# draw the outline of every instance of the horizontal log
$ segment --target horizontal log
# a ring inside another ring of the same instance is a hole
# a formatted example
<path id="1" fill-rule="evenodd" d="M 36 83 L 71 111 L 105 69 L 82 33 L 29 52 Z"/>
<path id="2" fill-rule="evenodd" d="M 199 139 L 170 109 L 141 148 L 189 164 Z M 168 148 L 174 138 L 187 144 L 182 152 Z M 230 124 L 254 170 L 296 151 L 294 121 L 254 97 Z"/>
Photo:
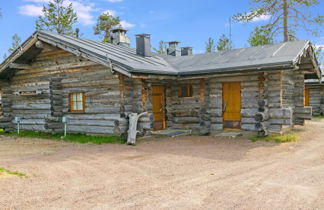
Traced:
<path id="1" fill-rule="evenodd" d="M 292 117 L 293 112 L 292 109 L 287 108 L 283 108 L 281 109 L 271 109 L 269 110 L 269 114 L 270 118 L 289 119 L 293 118 Z"/>
<path id="2" fill-rule="evenodd" d="M 28 64 L 22 64 L 14 63 L 10 63 L 9 66 L 9 68 L 16 69 L 26 69 L 24 70 L 28 69 L 26 70 L 32 69 L 32 66 Z"/>
<path id="3" fill-rule="evenodd" d="M 89 126 L 80 126 L 70 125 L 68 126 L 67 127 L 67 132 L 70 133 L 83 133 L 100 134 L 109 134 L 113 135 L 114 133 L 114 127 L 107 127 Z"/>

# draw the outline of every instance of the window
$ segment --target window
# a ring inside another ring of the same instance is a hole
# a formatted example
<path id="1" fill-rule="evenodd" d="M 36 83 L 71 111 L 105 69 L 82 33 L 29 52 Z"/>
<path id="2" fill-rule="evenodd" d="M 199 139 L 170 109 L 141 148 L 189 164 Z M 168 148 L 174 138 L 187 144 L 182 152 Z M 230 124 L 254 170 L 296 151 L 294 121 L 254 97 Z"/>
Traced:
<path id="1" fill-rule="evenodd" d="M 179 90 L 179 97 L 191 97 L 193 96 L 192 85 L 184 85 L 180 87 Z"/>
<path id="2" fill-rule="evenodd" d="M 70 112 L 84 112 L 85 110 L 85 98 L 84 93 L 70 93 L 69 99 L 70 105 Z"/>

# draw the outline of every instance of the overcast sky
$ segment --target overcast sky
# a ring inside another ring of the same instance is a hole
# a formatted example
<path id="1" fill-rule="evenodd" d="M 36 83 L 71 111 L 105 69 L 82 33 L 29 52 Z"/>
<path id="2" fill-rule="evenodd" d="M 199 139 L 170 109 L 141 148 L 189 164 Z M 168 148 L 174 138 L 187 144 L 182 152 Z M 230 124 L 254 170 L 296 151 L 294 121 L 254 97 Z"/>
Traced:
<path id="1" fill-rule="evenodd" d="M 249 0 L 143 0 L 66 0 L 65 3 L 73 3 L 73 6 L 78 15 L 78 20 L 77 27 L 79 27 L 83 38 L 98 40 L 99 38 L 93 34 L 93 27 L 99 14 L 105 11 L 110 11 L 113 15 L 121 17 L 121 23 L 125 28 L 129 29 L 129 35 L 132 41 L 132 46 L 134 46 L 134 35 L 138 33 L 148 33 L 152 35 L 152 45 L 156 47 L 159 40 L 170 41 L 176 40 L 181 42 L 181 46 L 192 46 L 194 49 L 194 53 L 203 53 L 207 39 L 211 37 L 217 40 L 223 33 L 228 35 L 230 30 L 229 23 L 229 18 L 236 13 L 246 11 L 250 7 Z M 42 5 L 47 3 L 50 0 L 0 0 L 0 6 L 3 16 L 0 20 L 0 61 L 11 45 L 11 37 L 16 33 L 24 40 L 28 38 L 35 30 L 35 21 L 41 13 Z M 249 34 L 255 25 L 268 23 L 270 16 L 263 16 L 248 24 L 238 23 L 232 23 L 232 37 L 235 48 L 248 47 L 247 41 Z M 322 33 L 320 37 L 313 37 L 300 30 L 298 34 L 299 39 L 309 39 L 315 44 L 324 46 L 324 34 Z M 324 14 L 324 1 L 318 7 L 312 8 L 311 12 Z"/>

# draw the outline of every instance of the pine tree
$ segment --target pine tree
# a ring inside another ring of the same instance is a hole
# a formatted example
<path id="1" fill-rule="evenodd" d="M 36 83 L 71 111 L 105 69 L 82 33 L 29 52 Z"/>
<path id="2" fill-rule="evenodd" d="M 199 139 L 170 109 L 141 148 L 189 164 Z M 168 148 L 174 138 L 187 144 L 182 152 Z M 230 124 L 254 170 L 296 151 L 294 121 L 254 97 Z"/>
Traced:
<path id="1" fill-rule="evenodd" d="M 94 34 L 103 37 L 102 42 L 110 42 L 110 30 L 114 27 L 120 24 L 120 18 L 118 17 L 114 17 L 108 12 L 100 15 L 98 18 L 96 26 L 94 28 Z"/>
<path id="2" fill-rule="evenodd" d="M 248 44 L 249 42 L 250 46 L 255 46 L 271 44 L 274 42 L 273 38 L 271 35 L 271 31 L 268 27 L 258 26 L 251 32 L 249 39 L 248 40 Z"/>
<path id="3" fill-rule="evenodd" d="M 324 22 L 324 16 L 319 14 L 313 15 L 312 13 L 305 11 L 310 8 L 319 4 L 321 0 L 250 0 L 255 7 L 248 12 L 240 13 L 234 16 L 234 20 L 242 22 L 250 22 L 257 18 L 264 16 L 270 16 L 270 23 L 265 25 L 266 30 L 271 30 L 271 35 L 272 37 L 279 33 L 283 33 L 283 41 L 286 42 L 297 38 L 293 33 L 293 32 L 302 27 L 306 31 L 315 36 L 319 35 L 320 29 L 312 27 L 315 26 L 321 26 Z"/>
<path id="4" fill-rule="evenodd" d="M 63 0 L 54 0 L 49 2 L 47 6 L 43 6 L 43 9 L 44 17 L 40 16 L 38 18 L 36 21 L 36 30 L 44 30 L 49 31 L 56 32 L 59 34 L 74 35 L 75 33 L 73 27 L 73 26 L 77 21 L 77 15 L 74 11 L 72 7 L 72 3 L 68 5 L 70 6 L 65 7 L 63 4 Z"/>

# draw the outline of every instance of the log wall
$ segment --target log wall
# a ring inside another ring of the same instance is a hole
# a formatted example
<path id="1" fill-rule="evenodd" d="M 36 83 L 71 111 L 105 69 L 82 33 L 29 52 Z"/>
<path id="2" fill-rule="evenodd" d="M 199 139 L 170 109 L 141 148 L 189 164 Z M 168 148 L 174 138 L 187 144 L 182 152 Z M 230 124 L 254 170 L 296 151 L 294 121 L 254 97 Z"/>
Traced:
<path id="1" fill-rule="evenodd" d="M 15 128 L 14 116 L 18 116 L 22 118 L 21 126 L 22 130 L 30 130 L 57 133 L 63 132 L 62 116 L 67 116 L 69 120 L 68 125 L 68 132 L 75 133 L 114 135 L 121 135 L 127 132 L 128 124 L 127 115 L 133 112 L 139 113 L 147 111 L 148 115 L 140 119 L 138 126 L 143 135 L 153 129 L 152 98 L 152 85 L 164 85 L 166 89 L 166 119 L 168 128 L 177 129 L 189 129 L 198 134 L 206 134 L 223 129 L 222 92 L 222 83 L 227 82 L 241 82 L 241 129 L 255 131 L 257 123 L 270 132 L 279 132 L 296 124 L 303 124 L 304 118 L 308 111 L 303 105 L 304 77 L 303 73 L 296 71 L 278 71 L 217 76 L 213 76 L 204 79 L 172 80 L 133 79 L 113 72 L 108 68 L 86 59 L 75 56 L 62 50 L 52 48 L 43 52 L 37 56 L 30 69 L 17 71 L 14 77 L 9 81 L 2 81 L 1 84 L 3 116 L 0 121 L 0 126 L 9 130 Z M 71 113 L 69 106 L 69 93 L 84 92 L 86 101 L 84 113 Z M 192 85 L 193 97 L 179 97 L 180 86 L 188 84 Z M 20 95 L 19 91 L 37 91 L 36 95 Z M 255 121 L 257 113 L 266 120 Z M 266 102 L 260 111 L 259 100 Z"/>
<path id="2" fill-rule="evenodd" d="M 120 111 L 121 106 L 119 80 L 117 74 L 113 74 L 109 68 L 95 63 L 86 59 L 75 56 L 62 50 L 51 48 L 53 49 L 44 51 L 38 55 L 32 64 L 32 68 L 28 70 L 19 70 L 11 80 L 9 85 L 11 93 L 17 93 L 20 91 L 40 91 L 41 94 L 24 96 L 17 94 L 11 94 L 7 97 L 9 90 L 4 89 L 4 100 L 8 105 L 4 104 L 12 124 L 15 126 L 13 119 L 14 115 L 22 118 L 21 127 L 24 130 L 30 130 L 57 133 L 63 132 L 63 125 L 61 121 L 63 116 L 68 116 L 68 132 L 73 133 L 102 134 L 108 135 L 110 134 L 119 135 L 126 130 L 127 125 L 127 120 L 121 116 Z M 76 92 L 84 92 L 86 101 L 84 113 L 71 113 L 69 106 L 69 94 Z"/>

